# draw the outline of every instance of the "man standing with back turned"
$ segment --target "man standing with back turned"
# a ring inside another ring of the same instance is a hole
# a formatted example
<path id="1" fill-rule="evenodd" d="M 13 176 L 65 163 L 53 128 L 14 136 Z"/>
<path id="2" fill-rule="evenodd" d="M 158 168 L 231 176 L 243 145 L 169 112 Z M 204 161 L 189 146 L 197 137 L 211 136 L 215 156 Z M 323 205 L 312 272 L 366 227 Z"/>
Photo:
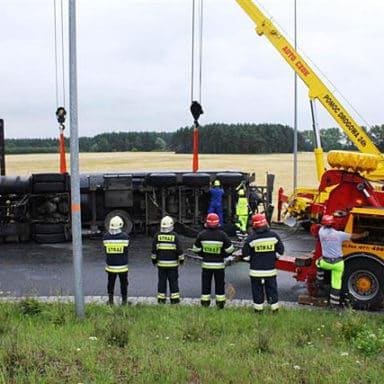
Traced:
<path id="1" fill-rule="evenodd" d="M 170 292 L 170 300 L 171 304 L 176 304 L 180 302 L 180 295 L 178 281 L 178 266 L 184 264 L 184 256 L 180 241 L 177 235 L 174 231 L 174 220 L 169 216 L 164 216 L 161 220 L 160 227 L 160 231 L 155 234 L 152 245 L 152 263 L 158 267 L 158 290 L 157 299 L 159 304 L 163 304 L 166 303 L 167 281 L 169 282 Z"/>
<path id="2" fill-rule="evenodd" d="M 128 269 L 128 253 L 129 237 L 127 233 L 122 231 L 124 223 L 120 216 L 114 216 L 110 221 L 108 230 L 103 237 L 103 244 L 106 256 L 106 267 L 105 269 L 108 275 L 108 284 L 107 288 L 109 297 L 108 305 L 113 305 L 114 301 L 114 289 L 116 278 L 119 275 L 120 282 L 122 302 L 123 305 L 127 304 Z"/>
<path id="3" fill-rule="evenodd" d="M 207 216 L 204 230 L 199 233 L 192 249 L 196 253 L 200 254 L 203 258 L 202 263 L 202 286 L 201 305 L 207 307 L 210 305 L 211 295 L 211 284 L 214 276 L 215 282 L 216 305 L 220 309 L 224 308 L 226 299 L 225 294 L 225 257 L 230 255 L 235 249 L 226 233 L 219 229 L 220 220 L 218 215 L 210 212 Z"/>
<path id="4" fill-rule="evenodd" d="M 276 277 L 278 272 L 275 267 L 276 253 L 282 255 L 284 252 L 284 246 L 281 240 L 277 234 L 270 230 L 267 220 L 264 214 L 253 214 L 252 221 L 253 232 L 246 238 L 242 251 L 242 255 L 250 259 L 250 275 L 253 299 L 255 312 L 262 312 L 264 308 L 265 295 L 264 294 L 264 286 L 268 302 L 271 306 L 272 311 L 277 311 L 279 307 L 278 300 L 278 293 Z"/>

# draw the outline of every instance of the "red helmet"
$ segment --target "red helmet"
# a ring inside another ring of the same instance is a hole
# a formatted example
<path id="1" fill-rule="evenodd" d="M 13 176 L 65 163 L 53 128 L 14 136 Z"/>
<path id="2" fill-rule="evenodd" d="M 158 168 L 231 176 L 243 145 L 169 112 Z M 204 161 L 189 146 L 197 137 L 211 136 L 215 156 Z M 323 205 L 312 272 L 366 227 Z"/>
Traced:
<path id="1" fill-rule="evenodd" d="M 259 228 L 267 226 L 268 224 L 267 220 L 264 214 L 254 214 L 252 217 L 252 224 L 253 228 Z"/>
<path id="2" fill-rule="evenodd" d="M 321 224 L 327 226 L 331 226 L 333 225 L 335 221 L 334 222 L 334 217 L 331 215 L 324 215 L 321 220 Z"/>
<path id="3" fill-rule="evenodd" d="M 217 228 L 219 225 L 220 221 L 219 216 L 215 213 L 209 213 L 206 218 L 206 227 L 211 228 Z"/>

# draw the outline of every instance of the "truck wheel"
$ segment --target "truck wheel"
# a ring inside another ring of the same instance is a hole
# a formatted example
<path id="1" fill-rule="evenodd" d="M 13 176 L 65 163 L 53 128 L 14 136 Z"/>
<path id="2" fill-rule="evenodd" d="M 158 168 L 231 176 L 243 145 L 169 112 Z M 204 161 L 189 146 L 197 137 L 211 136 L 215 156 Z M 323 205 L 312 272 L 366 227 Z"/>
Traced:
<path id="1" fill-rule="evenodd" d="M 36 234 L 35 237 L 35 241 L 38 243 L 58 243 L 65 242 L 67 241 L 66 237 L 64 233 L 55 233 L 51 234 Z"/>
<path id="2" fill-rule="evenodd" d="M 68 174 L 56 173 L 39 173 L 37 174 L 33 174 L 32 177 L 33 183 L 46 182 L 52 183 L 53 182 L 65 182 L 67 175 Z"/>
<path id="3" fill-rule="evenodd" d="M 30 177 L 14 176 L 0 176 L 0 195 L 13 194 L 21 194 L 30 193 L 31 189 L 31 182 Z"/>
<path id="4" fill-rule="evenodd" d="M 37 234 L 53 234 L 64 233 L 65 229 L 64 228 L 65 223 L 37 223 L 35 224 L 34 225 L 34 233 Z"/>
<path id="5" fill-rule="evenodd" d="M 66 186 L 64 182 L 36 182 L 38 183 L 34 183 L 32 189 L 34 194 L 35 193 L 55 193 L 66 192 L 67 190 Z"/>
<path id="6" fill-rule="evenodd" d="M 350 302 L 353 308 L 358 309 L 367 309 L 374 310 L 382 307 L 384 294 L 384 267 L 373 260 L 366 258 L 358 258 L 360 259 L 347 260 L 344 274 L 343 285 L 343 290 L 346 300 Z"/>
<path id="7" fill-rule="evenodd" d="M 235 172 L 221 172 L 216 174 L 216 178 L 221 182 L 223 186 L 231 186 L 235 187 L 239 185 L 243 179 L 243 174 Z"/>
<path id="8" fill-rule="evenodd" d="M 146 181 L 149 186 L 156 187 L 166 187 L 175 186 L 177 183 L 177 177 L 175 173 L 151 173 L 151 174 L 147 176 Z"/>
<path id="9" fill-rule="evenodd" d="M 129 234 L 132 231 L 133 227 L 133 223 L 130 216 L 126 211 L 122 210 L 114 210 L 109 212 L 106 216 L 104 220 L 104 224 L 105 230 L 108 230 L 110 222 L 111 219 L 115 216 L 119 216 L 123 219 L 124 225 L 122 229 L 123 231 Z"/>
<path id="10" fill-rule="evenodd" d="M 210 184 L 210 175 L 207 173 L 186 173 L 182 175 L 182 180 L 184 185 L 194 187 L 202 187 L 209 186 Z"/>

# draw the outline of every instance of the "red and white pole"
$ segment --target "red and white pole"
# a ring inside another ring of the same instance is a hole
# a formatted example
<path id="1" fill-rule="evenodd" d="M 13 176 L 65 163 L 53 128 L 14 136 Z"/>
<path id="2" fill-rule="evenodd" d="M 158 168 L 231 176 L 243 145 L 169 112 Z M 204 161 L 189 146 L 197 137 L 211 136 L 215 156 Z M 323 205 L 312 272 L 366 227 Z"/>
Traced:
<path id="1" fill-rule="evenodd" d="M 60 164 L 60 173 L 67 173 L 66 158 L 65 144 L 65 140 L 63 130 L 64 129 L 60 128 L 59 146 Z"/>
<path id="2" fill-rule="evenodd" d="M 199 151 L 199 142 L 198 144 L 199 137 L 198 126 L 196 125 L 194 126 L 193 135 L 193 161 L 192 168 L 193 172 L 197 172 L 199 168 L 199 161 L 198 157 Z"/>

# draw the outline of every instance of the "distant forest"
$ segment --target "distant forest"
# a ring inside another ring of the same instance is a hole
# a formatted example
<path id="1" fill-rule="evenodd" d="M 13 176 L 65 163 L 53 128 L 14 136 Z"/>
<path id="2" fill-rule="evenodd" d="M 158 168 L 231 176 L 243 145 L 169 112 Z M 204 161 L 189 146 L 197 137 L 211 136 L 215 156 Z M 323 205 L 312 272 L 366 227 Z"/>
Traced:
<path id="1" fill-rule="evenodd" d="M 278 124 L 230 124 L 217 123 L 206 125 L 199 128 L 199 153 L 235 153 L 239 154 L 276 153 L 288 153 L 293 151 L 293 131 L 291 127 Z M 178 153 L 192 153 L 192 136 L 193 128 L 185 127 L 173 132 L 123 132 L 105 133 L 90 137 L 79 137 L 79 152 L 113 152 L 136 151 L 170 151 Z M 5 154 L 54 153 L 58 151 L 58 140 L 53 138 L 45 139 L 5 139 Z M 323 149 L 327 151 L 334 149 L 350 150 L 356 148 L 339 128 L 321 129 L 321 137 Z M 313 131 L 298 131 L 298 151 L 312 151 L 314 142 Z M 380 150 L 384 152 L 384 125 L 371 127 L 367 133 Z M 66 145 L 69 149 L 69 139 L 66 139 Z"/>

